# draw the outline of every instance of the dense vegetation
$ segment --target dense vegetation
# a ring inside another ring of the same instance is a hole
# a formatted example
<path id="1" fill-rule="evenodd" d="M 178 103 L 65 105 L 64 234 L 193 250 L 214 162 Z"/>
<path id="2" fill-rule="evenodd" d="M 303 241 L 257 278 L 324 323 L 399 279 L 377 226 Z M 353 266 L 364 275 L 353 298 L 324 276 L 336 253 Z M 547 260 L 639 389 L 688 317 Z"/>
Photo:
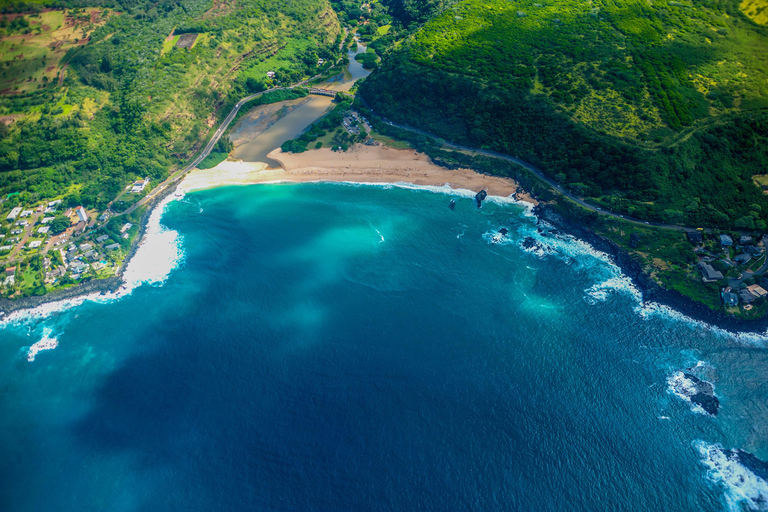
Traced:
<path id="1" fill-rule="evenodd" d="M 683 2 L 662 1 L 651 4 L 633 0 L 584 2 L 565 0 L 552 4 L 498 0 L 462 0 L 434 18 L 385 58 L 382 66 L 361 86 L 360 93 L 376 111 L 388 118 L 428 130 L 446 138 L 515 155 L 536 164 L 572 190 L 617 211 L 664 222 L 764 230 L 768 227 L 768 200 L 751 177 L 768 172 L 768 51 L 768 30 L 742 13 L 736 0 Z"/>
<path id="2" fill-rule="evenodd" d="M 8 91 L 0 96 L 0 116 L 15 120 L 9 127 L 0 121 L 0 193 L 24 191 L 12 200 L 24 204 L 43 198 L 66 197 L 66 203 L 103 208 L 132 180 L 148 176 L 160 180 L 198 149 L 222 114 L 241 96 L 273 86 L 291 83 L 318 72 L 318 58 L 332 59 L 338 55 L 341 33 L 336 15 L 325 1 L 302 0 L 282 1 L 259 0 L 219 1 L 204 0 L 112 1 L 68 0 L 56 3 L 64 25 L 84 11 L 75 8 L 98 4 L 112 9 L 94 9 L 99 13 L 76 35 L 82 38 L 57 62 L 48 57 L 52 76 L 28 92 Z M 40 28 L 26 33 L 7 22 L 2 40 L 23 51 L 15 63 L 39 67 L 39 57 L 26 61 L 23 52 L 57 29 L 41 22 L 48 13 L 36 14 L 30 4 L 5 4 L 6 12 L 31 12 L 23 17 L 31 26 Z M 61 85 L 53 77 L 65 73 Z M 179 34 L 189 34 L 183 45 Z M 266 77 L 269 70 L 276 74 L 273 78 Z"/>

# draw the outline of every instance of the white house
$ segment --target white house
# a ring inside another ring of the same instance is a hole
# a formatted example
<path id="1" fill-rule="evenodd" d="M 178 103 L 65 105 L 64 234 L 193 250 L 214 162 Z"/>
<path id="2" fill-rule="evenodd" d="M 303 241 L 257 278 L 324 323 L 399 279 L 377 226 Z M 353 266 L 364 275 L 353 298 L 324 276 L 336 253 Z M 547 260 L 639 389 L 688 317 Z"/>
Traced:
<path id="1" fill-rule="evenodd" d="M 31 216 L 35 213 L 34 212 L 33 210 L 25 210 L 21 213 L 20 217 L 23 218 Z"/>
<path id="2" fill-rule="evenodd" d="M 40 241 L 33 241 L 29 243 L 29 248 L 32 249 L 40 247 L 42 244 L 42 242 Z"/>
<path id="3" fill-rule="evenodd" d="M 79 205 L 76 209 L 76 213 L 79 220 L 83 222 L 88 222 L 88 217 L 87 213 L 83 207 Z"/>
<path id="4" fill-rule="evenodd" d="M 134 182 L 131 189 L 131 193 L 139 193 L 143 191 L 149 183 L 151 179 L 147 177 L 143 180 L 141 180 Z"/>
<path id="5" fill-rule="evenodd" d="M 121 233 L 125 233 L 128 230 L 133 226 L 131 223 L 126 223 L 120 228 Z"/>
<path id="6" fill-rule="evenodd" d="M 267 78 L 272 79 L 275 77 L 275 73 L 274 71 L 270 71 L 268 72 L 267 73 Z"/>
<path id="7" fill-rule="evenodd" d="M 22 211 L 22 207 L 16 207 L 11 210 L 11 211 L 6 218 L 9 222 L 15 220 L 19 215 Z"/>

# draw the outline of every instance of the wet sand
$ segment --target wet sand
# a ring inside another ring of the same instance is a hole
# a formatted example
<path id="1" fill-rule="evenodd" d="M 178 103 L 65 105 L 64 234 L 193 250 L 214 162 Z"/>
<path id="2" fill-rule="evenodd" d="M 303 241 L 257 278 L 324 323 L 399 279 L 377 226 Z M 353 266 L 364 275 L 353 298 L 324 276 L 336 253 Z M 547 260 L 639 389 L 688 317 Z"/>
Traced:
<path id="1" fill-rule="evenodd" d="M 504 197 L 514 196 L 520 200 L 536 204 L 535 200 L 523 192 L 518 193 L 518 184 L 511 179 L 480 174 L 468 169 L 450 170 L 431 163 L 426 155 L 409 150 L 403 150 L 382 146 L 355 145 L 346 152 L 336 152 L 323 148 L 298 154 L 284 153 L 278 148 L 267 156 L 283 165 L 281 169 L 268 169 L 267 164 L 257 162 L 225 161 L 212 169 L 192 171 L 179 186 L 184 191 L 207 189 L 227 185 L 284 182 L 324 182 L 391 183 L 403 182 L 423 186 L 449 186 L 456 189 L 467 189 L 476 192 L 485 189 L 490 195 Z"/>

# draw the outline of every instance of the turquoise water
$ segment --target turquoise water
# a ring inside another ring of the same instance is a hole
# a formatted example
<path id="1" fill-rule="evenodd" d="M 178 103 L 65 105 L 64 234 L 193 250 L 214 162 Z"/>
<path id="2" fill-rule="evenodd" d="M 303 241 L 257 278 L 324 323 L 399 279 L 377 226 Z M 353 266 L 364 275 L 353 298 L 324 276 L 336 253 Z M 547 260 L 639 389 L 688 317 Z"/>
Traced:
<path id="1" fill-rule="evenodd" d="M 0 331 L 0 432 L 0 511 L 202 510 L 715 510 L 757 508 L 767 495 L 764 468 L 736 448 L 768 459 L 764 337 L 735 336 L 641 302 L 628 280 L 607 259 L 580 242 L 536 227 L 536 219 L 519 204 L 487 202 L 479 211 L 466 196 L 451 211 L 446 193 L 393 187 L 307 184 L 231 187 L 191 194 L 156 213 L 149 238 L 129 268 L 124 292 L 78 304 L 56 305 L 7 320 Z M 714 384 L 722 409 L 714 418 L 671 391 L 669 383 L 681 369 L 688 369 Z M 29 347 L 43 339 L 58 343 L 28 360 Z M 522 247 L 526 236 L 539 242 L 533 250 Z"/>

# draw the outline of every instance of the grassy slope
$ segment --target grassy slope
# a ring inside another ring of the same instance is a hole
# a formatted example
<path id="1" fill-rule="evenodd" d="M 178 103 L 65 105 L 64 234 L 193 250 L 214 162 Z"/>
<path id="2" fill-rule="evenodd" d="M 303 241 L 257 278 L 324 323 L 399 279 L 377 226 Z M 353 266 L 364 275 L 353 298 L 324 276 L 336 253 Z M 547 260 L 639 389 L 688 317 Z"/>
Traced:
<path id="1" fill-rule="evenodd" d="M 566 0 L 546 4 L 528 0 L 513 3 L 502 0 L 463 0 L 430 22 L 389 56 L 384 66 L 360 88 L 365 98 L 387 117 L 429 129 L 447 137 L 516 154 L 535 162 L 574 190 L 617 210 L 658 220 L 765 230 L 768 202 L 750 178 L 768 169 L 768 52 L 768 31 L 742 14 L 736 1 L 694 2 L 621 0 L 582 2 Z"/>
<path id="2" fill-rule="evenodd" d="M 151 9 L 155 4 L 147 4 L 146 12 L 138 8 L 112 16 L 105 25 L 87 26 L 91 39 L 88 45 L 66 54 L 70 61 L 63 87 L 53 84 L 29 94 L 0 96 L 0 115 L 17 121 L 0 134 L 0 192 L 24 191 L 22 202 L 64 195 L 75 189 L 81 193 L 71 200 L 102 208 L 132 179 L 149 175 L 161 180 L 172 166 L 189 157 L 217 122 L 217 114 L 228 108 L 236 96 L 246 93 L 244 86 L 247 77 L 258 77 L 258 82 L 266 81 L 266 69 L 281 71 L 282 78 L 288 82 L 313 71 L 305 63 L 307 51 L 332 48 L 341 27 L 327 2 L 246 0 L 238 2 L 211 2 L 204 0 L 186 0 L 181 7 L 171 2 L 159 13 Z M 167 48 L 163 41 L 175 29 L 201 33 L 192 49 Z M 40 45 L 35 39 L 52 38 L 57 28 L 51 25 L 47 33 L 41 25 L 42 34 L 17 42 L 29 53 Z M 63 16 L 61 11 L 42 13 L 41 17 Z M 26 15 L 31 23 L 40 18 Z"/>

